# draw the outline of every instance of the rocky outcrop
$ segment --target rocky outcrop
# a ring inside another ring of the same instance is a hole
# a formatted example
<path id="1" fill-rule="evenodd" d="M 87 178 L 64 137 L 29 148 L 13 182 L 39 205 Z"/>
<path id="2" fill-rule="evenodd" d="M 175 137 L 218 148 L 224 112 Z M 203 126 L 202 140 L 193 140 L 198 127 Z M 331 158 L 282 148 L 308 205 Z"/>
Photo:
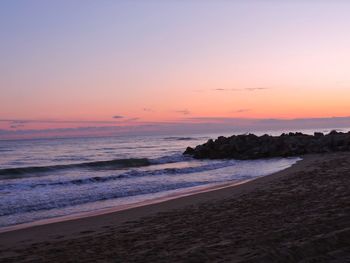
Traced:
<path id="1" fill-rule="evenodd" d="M 325 135 L 322 133 L 314 133 L 314 135 L 307 135 L 299 132 L 295 133 L 283 134 L 280 136 L 271 136 L 269 135 L 257 136 L 253 134 L 235 135 L 228 137 L 221 136 L 215 140 L 210 139 L 205 144 L 199 145 L 194 148 L 188 147 L 184 153 L 186 155 L 190 155 L 198 159 L 215 159 L 228 158 L 244 160 L 249 159 L 296 156 L 313 153 L 322 153 L 344 151 L 350 151 L 350 132 L 346 133 L 333 131 Z"/>

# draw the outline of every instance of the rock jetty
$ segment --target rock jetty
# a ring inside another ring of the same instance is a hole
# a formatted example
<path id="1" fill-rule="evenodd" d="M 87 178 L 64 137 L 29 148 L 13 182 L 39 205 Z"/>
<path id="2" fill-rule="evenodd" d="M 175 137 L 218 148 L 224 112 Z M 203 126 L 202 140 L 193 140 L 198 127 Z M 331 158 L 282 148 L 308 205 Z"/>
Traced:
<path id="1" fill-rule="evenodd" d="M 269 135 L 257 136 L 253 134 L 235 135 L 228 137 L 221 136 L 214 140 L 210 139 L 205 143 L 194 148 L 188 147 L 184 153 L 186 155 L 190 155 L 198 159 L 221 159 L 228 158 L 244 160 L 251 159 L 278 157 L 299 156 L 305 154 L 350 151 L 350 132 L 345 133 L 333 131 L 328 134 L 318 133 L 317 132 L 312 135 L 307 135 L 299 132 L 293 133 L 283 134 L 279 136 L 271 136 Z"/>

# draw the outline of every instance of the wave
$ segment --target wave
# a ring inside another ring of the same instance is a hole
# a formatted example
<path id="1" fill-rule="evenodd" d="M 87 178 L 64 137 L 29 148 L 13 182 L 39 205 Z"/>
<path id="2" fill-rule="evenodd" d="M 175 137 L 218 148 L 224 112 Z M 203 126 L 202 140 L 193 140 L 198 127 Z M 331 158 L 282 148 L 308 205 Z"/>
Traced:
<path id="1" fill-rule="evenodd" d="M 177 153 L 179 154 L 168 155 L 152 159 L 150 159 L 150 163 L 153 164 L 159 164 L 174 163 L 186 161 L 193 160 L 193 158 L 188 156 L 185 156 L 181 153 Z"/>
<path id="2" fill-rule="evenodd" d="M 145 158 L 131 158 L 129 159 L 119 159 L 104 161 L 85 162 L 81 163 L 73 164 L 60 165 L 44 166 L 36 166 L 24 167 L 10 168 L 0 169 L 0 178 L 5 179 L 18 178 L 24 176 L 22 175 L 37 173 L 43 173 L 60 170 L 80 168 L 97 169 L 108 170 L 126 168 L 138 167 L 147 166 L 152 164 L 149 159 Z"/>
<path id="3" fill-rule="evenodd" d="M 106 182 L 120 179 L 131 178 L 150 176 L 169 175 L 176 175 L 196 173 L 207 171 L 215 170 L 231 166 L 237 163 L 236 161 L 231 161 L 227 162 L 207 164 L 200 166 L 189 167 L 183 168 L 170 168 L 155 170 L 147 171 L 143 171 L 133 170 L 123 173 L 119 175 L 114 175 L 106 177 L 93 177 L 62 182 L 57 182 L 49 185 L 59 185 L 76 184 L 81 185 L 81 184 Z"/>
<path id="4" fill-rule="evenodd" d="M 211 171 L 224 168 L 238 164 L 237 161 L 232 160 L 230 161 L 220 162 L 205 164 L 198 166 L 193 166 L 181 168 L 169 168 L 153 170 L 130 170 L 123 173 L 122 174 L 106 176 L 103 177 L 95 176 L 81 179 L 65 180 L 53 182 L 41 183 L 31 182 L 33 183 L 26 183 L 6 184 L 0 185 L 0 190 L 11 189 L 11 190 L 18 189 L 24 190 L 25 189 L 31 189 L 39 187 L 59 187 L 73 185 L 81 185 L 103 183 L 124 179 L 131 178 L 137 178 L 149 176 L 164 176 L 162 175 L 173 176 L 187 174 L 198 173 L 206 171 Z"/>
<path id="5" fill-rule="evenodd" d="M 10 149 L 1 149 L 0 147 L 0 152 L 11 152 L 14 150 Z"/>
<path id="6" fill-rule="evenodd" d="M 143 167 L 144 166 L 164 164 L 169 163 L 173 163 L 185 161 L 192 159 L 192 157 L 184 156 L 180 153 L 176 153 L 178 154 L 169 155 L 156 158 L 152 159 L 144 158 L 115 159 L 114 160 L 100 161 L 85 162 L 73 164 L 62 164 L 47 166 L 37 166 L 21 167 L 0 169 L 0 179 L 15 179 L 23 177 L 32 177 L 29 175 L 36 176 L 39 174 L 44 173 L 55 171 L 81 168 L 99 170 L 111 170 L 127 168 Z"/>
<path id="7" fill-rule="evenodd" d="M 164 140 L 169 140 L 182 141 L 197 140 L 200 138 L 186 137 L 165 137 Z"/>
<path id="8" fill-rule="evenodd" d="M 12 206 L 5 204 L 5 205 L 0 203 L 0 216 L 6 216 L 10 215 L 13 216 L 20 213 L 26 213 L 36 211 L 48 210 L 73 206 L 89 203 L 108 200 L 113 199 L 148 194 L 187 188 L 197 186 L 204 185 L 214 182 L 202 181 L 197 181 L 195 182 L 184 182 L 176 183 L 165 185 L 153 185 L 148 188 L 144 188 L 140 187 L 138 188 L 121 191 L 106 191 L 102 193 L 92 193 L 89 195 L 79 196 L 79 198 L 66 196 L 54 201 L 48 199 L 42 200 L 41 199 L 42 203 L 29 203 L 26 201 L 20 204 L 15 204 Z"/>

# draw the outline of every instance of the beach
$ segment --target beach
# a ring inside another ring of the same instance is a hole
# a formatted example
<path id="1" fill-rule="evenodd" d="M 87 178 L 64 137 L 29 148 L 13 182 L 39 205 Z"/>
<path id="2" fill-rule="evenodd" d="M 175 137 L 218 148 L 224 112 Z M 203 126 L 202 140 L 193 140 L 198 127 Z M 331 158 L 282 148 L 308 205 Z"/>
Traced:
<path id="1" fill-rule="evenodd" d="M 331 153 L 327 154 L 302 156 L 303 160 L 285 170 L 235 186 L 223 186 L 219 189 L 214 189 L 154 204 L 147 204 L 125 210 L 93 215 L 88 217 L 42 225 L 0 233 L 0 262 L 350 262 L 350 153 Z"/>
<path id="2" fill-rule="evenodd" d="M 1 54 L 0 103 L 0 263 L 170 263 L 175 262 L 222 263 L 350 263 L 350 33 L 350 1 L 224 1 L 152 1 L 0 1 Z"/>

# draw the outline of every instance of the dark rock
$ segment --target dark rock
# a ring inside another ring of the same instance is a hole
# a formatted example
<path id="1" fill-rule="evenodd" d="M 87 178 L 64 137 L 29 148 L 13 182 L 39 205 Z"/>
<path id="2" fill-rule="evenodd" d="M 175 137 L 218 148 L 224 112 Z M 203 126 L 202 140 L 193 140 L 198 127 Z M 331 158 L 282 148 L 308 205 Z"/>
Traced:
<path id="1" fill-rule="evenodd" d="M 190 147 L 187 147 L 185 152 L 183 153 L 186 155 L 193 155 L 195 152 L 196 151 L 192 148 Z"/>
<path id="2" fill-rule="evenodd" d="M 331 135 L 337 135 L 339 133 L 335 130 L 333 130 L 328 134 Z"/>
<path id="3" fill-rule="evenodd" d="M 210 139 L 204 144 L 194 148 L 188 147 L 184 153 L 184 154 L 193 156 L 194 158 L 203 159 L 205 158 L 210 159 L 231 158 L 238 159 L 252 159 L 276 157 L 281 157 L 296 156 L 311 153 L 322 153 L 342 151 L 350 151 L 350 132 L 344 133 L 333 131 L 325 135 L 322 133 L 314 133 L 314 135 L 307 135 L 299 132 L 286 134 L 285 133 L 280 136 L 271 136 L 266 134 L 259 137 L 253 134 L 235 135 L 227 138 L 223 136 L 221 136 L 215 140 Z"/>

